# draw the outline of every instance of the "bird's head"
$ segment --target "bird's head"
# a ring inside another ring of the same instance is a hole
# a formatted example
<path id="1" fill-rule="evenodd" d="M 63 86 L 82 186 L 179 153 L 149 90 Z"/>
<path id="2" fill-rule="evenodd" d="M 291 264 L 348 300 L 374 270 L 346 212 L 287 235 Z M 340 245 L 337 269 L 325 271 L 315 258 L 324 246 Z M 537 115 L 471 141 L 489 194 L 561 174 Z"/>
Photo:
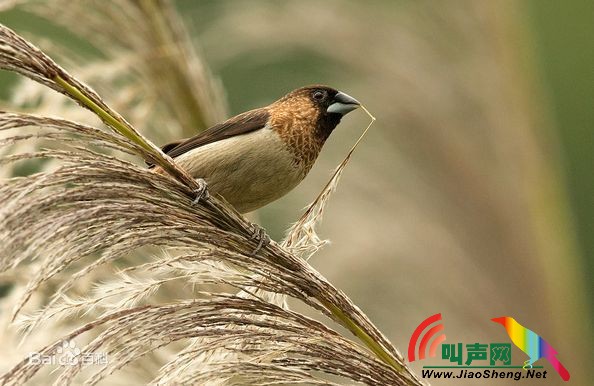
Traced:
<path id="1" fill-rule="evenodd" d="M 501 324 L 505 326 L 506 322 L 506 317 L 498 317 L 496 318 L 492 318 L 491 321 Z"/>
<path id="2" fill-rule="evenodd" d="M 299 117 L 300 119 L 311 120 L 313 125 L 325 139 L 329 136 L 332 131 L 338 124 L 343 116 L 359 107 L 360 103 L 355 99 L 347 94 L 330 87 L 322 85 L 311 85 L 294 90 L 286 95 L 274 104 L 278 108 Z"/>

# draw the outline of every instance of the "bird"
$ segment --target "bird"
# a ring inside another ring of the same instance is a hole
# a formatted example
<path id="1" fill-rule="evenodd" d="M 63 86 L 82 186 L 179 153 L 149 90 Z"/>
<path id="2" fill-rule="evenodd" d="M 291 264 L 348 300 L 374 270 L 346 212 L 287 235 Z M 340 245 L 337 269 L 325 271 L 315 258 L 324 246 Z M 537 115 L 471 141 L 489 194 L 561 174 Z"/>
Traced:
<path id="1" fill-rule="evenodd" d="M 518 323 L 513 317 L 506 316 L 504 317 L 491 318 L 491 321 L 498 323 L 504 326 L 510 338 L 514 344 L 529 356 L 529 359 L 524 362 L 524 369 L 532 367 L 533 363 L 543 357 L 548 360 L 564 381 L 568 381 L 570 377 L 568 370 L 564 367 L 556 357 L 557 351 L 547 342 L 537 334 Z"/>
<path id="2" fill-rule="evenodd" d="M 361 105 L 358 101 L 345 93 L 324 85 L 310 85 L 292 91 L 269 105 L 242 113 L 213 126 L 190 138 L 168 143 L 162 147 L 162 151 L 174 159 L 176 163 L 198 181 L 202 190 L 196 194 L 198 200 L 206 191 L 220 195 L 241 213 L 252 212 L 282 197 L 298 185 L 310 171 L 325 142 L 344 116 Z M 158 173 L 165 174 L 164 170 L 157 166 L 150 166 Z"/>

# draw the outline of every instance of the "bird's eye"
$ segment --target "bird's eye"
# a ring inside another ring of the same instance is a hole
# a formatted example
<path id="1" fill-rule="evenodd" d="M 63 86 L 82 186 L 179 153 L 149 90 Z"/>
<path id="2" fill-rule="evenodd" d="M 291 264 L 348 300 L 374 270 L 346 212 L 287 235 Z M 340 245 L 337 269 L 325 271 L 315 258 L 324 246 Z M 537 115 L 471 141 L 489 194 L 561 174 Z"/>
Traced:
<path id="1" fill-rule="evenodd" d="M 325 92 L 323 91 L 318 91 L 320 90 L 313 92 L 313 98 L 318 101 L 320 101 L 324 99 L 325 97 Z"/>

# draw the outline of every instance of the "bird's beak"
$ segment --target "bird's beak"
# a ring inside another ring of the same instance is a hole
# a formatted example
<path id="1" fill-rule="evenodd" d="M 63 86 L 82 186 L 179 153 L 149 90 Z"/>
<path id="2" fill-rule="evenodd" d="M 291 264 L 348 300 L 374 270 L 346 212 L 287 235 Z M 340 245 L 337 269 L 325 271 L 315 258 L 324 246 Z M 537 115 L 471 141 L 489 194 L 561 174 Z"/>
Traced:
<path id="1" fill-rule="evenodd" d="M 327 113 L 336 113 L 344 115 L 354 110 L 360 106 L 360 104 L 357 100 L 350 96 L 342 92 L 338 92 L 333 99 L 335 101 L 327 109 Z"/>
<path id="2" fill-rule="evenodd" d="M 492 318 L 491 321 L 493 321 L 493 322 L 502 324 L 504 323 L 504 319 L 503 317 L 499 317 L 497 318 Z"/>

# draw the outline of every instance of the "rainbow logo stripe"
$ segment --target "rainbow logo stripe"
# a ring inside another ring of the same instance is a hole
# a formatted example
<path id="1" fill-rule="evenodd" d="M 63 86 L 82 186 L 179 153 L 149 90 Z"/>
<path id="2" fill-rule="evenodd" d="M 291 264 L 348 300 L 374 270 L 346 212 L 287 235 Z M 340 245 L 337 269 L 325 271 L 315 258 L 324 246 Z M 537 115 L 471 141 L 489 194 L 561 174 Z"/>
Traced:
<path id="1" fill-rule="evenodd" d="M 543 357 L 548 360 L 564 381 L 568 381 L 570 377 L 568 370 L 562 365 L 556 357 L 557 352 L 552 346 L 536 333 L 526 328 L 520 324 L 512 317 L 505 316 L 491 319 L 491 320 L 504 326 L 511 340 L 515 345 L 529 356 L 529 359 L 524 362 L 524 369 L 532 367 L 533 363 Z"/>

